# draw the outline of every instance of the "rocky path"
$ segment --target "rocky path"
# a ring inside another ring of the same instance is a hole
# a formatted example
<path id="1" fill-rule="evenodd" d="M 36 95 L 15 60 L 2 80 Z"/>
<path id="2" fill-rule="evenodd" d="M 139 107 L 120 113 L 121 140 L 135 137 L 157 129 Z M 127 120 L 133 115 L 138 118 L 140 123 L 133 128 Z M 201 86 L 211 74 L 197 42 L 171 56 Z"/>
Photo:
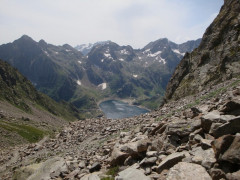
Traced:
<path id="1" fill-rule="evenodd" d="M 45 138 L 41 142 L 20 147 L 15 148 L 10 151 L 2 151 L 0 156 L 1 178 L 6 179 L 93 179 L 110 178 L 121 179 L 141 179 L 145 180 L 156 179 L 190 179 L 195 176 L 198 179 L 239 179 L 240 159 L 239 154 L 240 134 L 240 84 L 238 79 L 232 80 L 211 88 L 200 94 L 166 104 L 158 110 L 136 117 L 119 120 L 112 120 L 103 118 L 95 119 L 91 119 L 70 123 L 64 127 L 62 131 L 53 139 Z M 109 169 L 114 170 L 114 173 L 109 173 Z"/>

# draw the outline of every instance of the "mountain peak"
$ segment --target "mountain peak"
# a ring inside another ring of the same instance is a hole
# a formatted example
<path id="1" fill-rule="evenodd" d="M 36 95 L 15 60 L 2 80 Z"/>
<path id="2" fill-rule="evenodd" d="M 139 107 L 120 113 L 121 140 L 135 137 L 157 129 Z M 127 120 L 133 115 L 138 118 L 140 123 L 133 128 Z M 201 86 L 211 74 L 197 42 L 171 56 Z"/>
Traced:
<path id="1" fill-rule="evenodd" d="M 33 39 L 27 35 L 23 35 L 18 39 L 21 40 L 27 40 L 30 41 L 28 40 L 33 41 Z"/>

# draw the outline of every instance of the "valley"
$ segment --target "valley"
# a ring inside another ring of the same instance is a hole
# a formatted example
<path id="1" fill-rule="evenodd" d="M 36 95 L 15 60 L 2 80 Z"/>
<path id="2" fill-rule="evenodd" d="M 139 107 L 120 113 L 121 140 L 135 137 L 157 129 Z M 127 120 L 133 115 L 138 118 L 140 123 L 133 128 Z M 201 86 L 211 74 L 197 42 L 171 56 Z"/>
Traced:
<path id="1" fill-rule="evenodd" d="M 25 34 L 20 39 L 16 40 L 12 43 L 5 44 L 0 46 L 0 58 L 8 62 L 20 71 L 24 76 L 28 78 L 37 89 L 57 101 L 63 101 L 70 102 L 79 109 L 85 117 L 95 117 L 102 114 L 97 106 L 97 102 L 105 98 L 133 99 L 135 105 L 141 105 L 151 109 L 157 108 L 161 103 L 167 83 L 176 67 L 185 53 L 190 52 L 199 45 L 201 40 L 191 41 L 181 44 L 176 44 L 165 38 L 152 42 L 147 45 L 142 49 L 135 50 L 130 46 L 120 46 L 112 41 L 101 42 L 91 46 L 88 53 L 84 56 L 81 52 L 69 45 L 57 46 L 46 43 L 43 39 L 37 42 Z"/>
<path id="2" fill-rule="evenodd" d="M 57 46 L 49 44 L 43 40 L 37 42 L 25 35 L 11 43 L 0 45 L 0 112 L 0 179 L 9 180 L 52 180 L 153 180 L 236 180 L 240 179 L 240 48 L 240 0 L 224 0 L 224 4 L 219 13 L 207 29 L 201 39 L 180 44 L 174 43 L 165 38 L 150 43 L 141 49 L 134 49 L 130 46 L 121 46 L 111 41 L 107 41 L 86 45 L 80 45 L 74 48 L 69 45 Z M 121 111 L 126 116 L 133 106 L 145 107 L 152 110 L 136 116 L 116 118 L 115 109 Z M 115 108 L 112 118 L 100 111 L 99 106 L 106 106 L 108 111 Z"/>

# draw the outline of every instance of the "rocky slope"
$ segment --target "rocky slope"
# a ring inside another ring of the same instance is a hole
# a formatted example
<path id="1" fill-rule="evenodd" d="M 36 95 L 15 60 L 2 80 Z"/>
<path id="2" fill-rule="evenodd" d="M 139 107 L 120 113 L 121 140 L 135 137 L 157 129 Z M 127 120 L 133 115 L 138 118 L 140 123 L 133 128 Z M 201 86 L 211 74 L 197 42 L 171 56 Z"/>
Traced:
<path id="1" fill-rule="evenodd" d="M 216 19 L 213 22 L 207 29 L 202 39 L 200 46 L 191 53 L 186 54 L 181 62 L 178 66 L 171 79 L 166 91 L 166 100 L 173 99 L 178 99 L 185 96 L 196 93 L 201 91 L 207 87 L 239 75 L 239 70 L 240 48 L 239 43 L 240 45 L 240 5 L 239 1 L 233 0 L 229 0 L 224 2 L 225 3 Z"/>
<path id="2" fill-rule="evenodd" d="M 44 139 L 44 141 L 26 146 L 20 146 L 7 150 L 1 151 L 0 161 L 1 165 L 0 174 L 3 179 L 100 179 L 112 179 L 117 176 L 115 179 L 139 179 L 145 180 L 156 179 L 192 179 L 193 175 L 196 179 L 239 179 L 239 172 L 240 168 L 239 159 L 239 136 L 240 128 L 239 124 L 240 90 L 240 79 L 233 79 L 213 87 L 193 96 L 166 104 L 160 109 L 147 114 L 132 118 L 117 120 L 112 120 L 103 118 L 97 119 L 88 119 L 84 121 L 73 122 L 65 127 L 54 139 Z"/>
<path id="3" fill-rule="evenodd" d="M 43 94 L 38 92 L 31 83 L 16 70 L 7 63 L 1 60 L 0 61 L 0 110 L 0 137 L 0 148 L 25 142 L 33 142 L 37 141 L 45 136 L 43 135 L 51 134 L 55 131 L 60 128 L 66 123 L 81 118 L 81 113 L 72 105 L 66 104 L 59 104 L 54 101 L 50 98 Z"/>

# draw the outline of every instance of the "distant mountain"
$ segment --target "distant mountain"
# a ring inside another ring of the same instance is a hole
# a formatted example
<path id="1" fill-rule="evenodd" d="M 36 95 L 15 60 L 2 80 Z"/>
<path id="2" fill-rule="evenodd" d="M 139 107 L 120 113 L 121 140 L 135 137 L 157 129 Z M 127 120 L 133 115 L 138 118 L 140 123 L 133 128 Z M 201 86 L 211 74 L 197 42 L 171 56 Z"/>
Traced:
<path id="1" fill-rule="evenodd" d="M 92 97 L 95 95 L 91 95 L 91 91 L 87 90 L 80 85 L 80 79 L 82 79 L 85 71 L 84 66 L 86 60 L 81 53 L 72 47 L 66 44 L 62 46 L 55 46 L 47 43 L 43 40 L 36 42 L 31 38 L 25 35 L 20 38 L 12 43 L 5 44 L 0 46 L 0 57 L 15 67 L 26 77 L 27 77 L 38 90 L 48 95 L 54 99 L 58 101 L 64 100 L 65 101 L 74 103 L 75 101 L 80 99 L 84 103 L 79 103 L 75 104 L 83 113 L 90 109 L 98 109 L 95 101 Z"/>
<path id="2" fill-rule="evenodd" d="M 144 105 L 150 108 L 156 107 L 164 93 L 167 84 L 175 68 L 183 56 L 186 52 L 186 50 L 190 52 L 197 47 L 201 40 L 191 41 L 179 45 L 172 42 L 165 38 L 150 43 L 142 49 L 138 50 L 133 49 L 131 46 L 119 46 L 118 44 L 111 42 L 95 46 L 88 54 L 87 71 L 89 81 L 97 86 L 104 84 L 111 89 L 107 96 L 113 94 L 121 98 L 127 98 L 131 97 L 135 99 L 135 103 Z"/>
<path id="3" fill-rule="evenodd" d="M 187 42 L 183 44 L 176 44 L 166 39 L 160 39 L 150 43 L 142 49 L 136 50 L 129 46 L 122 46 L 110 41 L 95 43 L 86 57 L 81 52 L 66 44 L 62 46 L 55 46 L 47 43 L 43 40 L 37 42 L 25 35 L 20 38 L 12 43 L 5 44 L 0 46 L 0 57 L 15 67 L 34 84 L 37 89 L 58 101 L 64 100 L 72 103 L 88 116 L 97 116 L 98 112 L 97 102 L 105 97 L 120 98 L 131 98 L 135 100 L 135 104 L 140 104 L 152 109 L 159 105 L 165 91 L 166 86 L 175 68 L 180 61 L 186 51 L 192 51 L 199 44 L 200 40 Z"/>
<path id="4" fill-rule="evenodd" d="M 91 50 L 94 46 L 101 44 L 104 44 L 110 42 L 108 41 L 100 41 L 93 44 L 91 43 L 86 44 L 78 45 L 74 48 L 76 49 L 82 53 L 83 55 L 87 55 Z"/>
<path id="5" fill-rule="evenodd" d="M 186 53 L 186 54 L 177 67 L 167 87 L 166 95 L 165 97 L 167 101 L 171 99 L 177 99 L 193 94 L 200 92 L 213 85 L 235 77 L 239 76 L 240 72 L 239 70 L 240 68 L 240 50 L 239 46 L 240 42 L 240 26 L 239 19 L 240 5 L 239 1 L 229 0 L 231 1 L 225 1 L 225 5 L 222 7 L 220 12 L 211 25 L 207 29 L 203 36 L 200 46 L 191 53 Z"/>

